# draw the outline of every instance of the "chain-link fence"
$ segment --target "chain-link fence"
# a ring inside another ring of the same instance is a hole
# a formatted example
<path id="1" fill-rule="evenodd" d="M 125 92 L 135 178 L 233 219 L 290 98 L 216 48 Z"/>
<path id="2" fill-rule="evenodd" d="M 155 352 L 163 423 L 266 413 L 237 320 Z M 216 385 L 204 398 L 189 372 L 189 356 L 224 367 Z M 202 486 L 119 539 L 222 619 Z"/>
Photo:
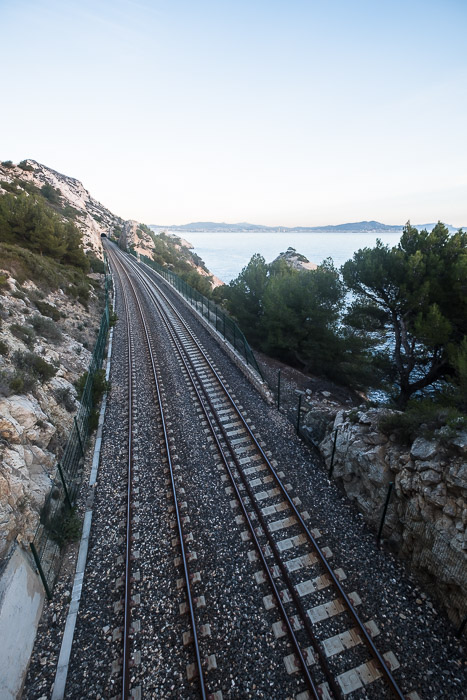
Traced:
<path id="1" fill-rule="evenodd" d="M 248 365 L 249 365 L 262 377 L 261 372 L 254 355 L 243 333 L 237 325 L 219 306 L 186 283 L 187 282 L 171 271 L 166 269 L 146 256 L 141 255 L 140 260 L 153 269 L 160 275 L 184 297 L 191 305 L 197 309 L 210 325 L 216 329 L 226 341 L 228 341 L 239 355 L 243 357 Z"/>
<path id="2" fill-rule="evenodd" d="M 74 418 L 61 459 L 58 463 L 51 489 L 46 499 L 40 515 L 40 521 L 30 546 L 38 570 L 48 597 L 51 597 L 60 559 L 60 551 L 73 526 L 73 508 L 81 482 L 85 446 L 89 433 L 94 413 L 93 386 L 97 373 L 101 368 L 105 350 L 110 318 L 109 295 L 110 277 L 105 273 L 105 307 L 102 316 L 98 335 L 90 362 L 78 412 Z"/>

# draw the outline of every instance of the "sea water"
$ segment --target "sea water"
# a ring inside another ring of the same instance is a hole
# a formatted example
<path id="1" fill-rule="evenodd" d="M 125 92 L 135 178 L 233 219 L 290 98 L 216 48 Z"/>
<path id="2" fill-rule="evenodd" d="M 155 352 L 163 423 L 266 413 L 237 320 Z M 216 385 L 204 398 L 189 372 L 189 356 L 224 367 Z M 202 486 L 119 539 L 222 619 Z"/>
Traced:
<path id="1" fill-rule="evenodd" d="M 310 262 L 318 264 L 331 257 L 336 267 L 340 267 L 358 250 L 365 247 L 374 247 L 378 237 L 384 243 L 394 247 L 400 239 L 401 232 L 334 232 L 318 233 L 269 231 L 265 232 L 195 232 L 170 231 L 193 244 L 193 251 L 201 257 L 210 271 L 224 282 L 227 283 L 236 278 L 255 253 L 261 254 L 267 263 L 271 262 L 281 253 L 292 247 L 299 253 L 306 256 Z"/>

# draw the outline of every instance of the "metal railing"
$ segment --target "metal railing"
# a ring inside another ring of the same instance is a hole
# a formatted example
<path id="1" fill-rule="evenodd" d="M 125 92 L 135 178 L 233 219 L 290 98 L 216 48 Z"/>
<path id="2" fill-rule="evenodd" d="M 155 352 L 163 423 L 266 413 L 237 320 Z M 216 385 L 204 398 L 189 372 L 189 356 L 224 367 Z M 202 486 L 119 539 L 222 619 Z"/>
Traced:
<path id="1" fill-rule="evenodd" d="M 261 372 L 255 357 L 243 333 L 235 322 L 215 303 L 190 286 L 187 282 L 173 272 L 163 267 L 146 256 L 141 255 L 140 260 L 153 269 L 160 275 L 203 316 L 206 320 L 234 349 L 259 376 L 263 379 Z"/>
<path id="2" fill-rule="evenodd" d="M 88 370 L 85 384 L 80 401 L 80 406 L 75 416 L 54 477 L 50 491 L 41 510 L 40 521 L 30 546 L 38 572 L 44 585 L 47 596 L 51 599 L 60 558 L 60 552 L 67 536 L 66 522 L 72 512 L 81 483 L 86 441 L 89 434 L 94 411 L 93 386 L 97 373 L 101 368 L 106 346 L 107 334 L 110 322 L 109 297 L 110 276 L 105 272 L 105 307 L 102 316 L 99 331 Z"/>

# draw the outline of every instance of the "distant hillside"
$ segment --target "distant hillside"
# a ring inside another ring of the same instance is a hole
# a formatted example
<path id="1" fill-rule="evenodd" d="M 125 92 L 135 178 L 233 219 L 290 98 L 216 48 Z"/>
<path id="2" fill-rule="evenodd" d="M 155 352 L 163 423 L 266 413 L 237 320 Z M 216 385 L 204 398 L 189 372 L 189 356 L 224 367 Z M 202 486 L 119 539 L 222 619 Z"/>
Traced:
<path id="1" fill-rule="evenodd" d="M 257 225 L 245 222 L 237 223 L 197 222 L 181 225 L 163 226 L 154 224 L 149 227 L 155 231 L 204 232 L 311 232 L 333 233 L 334 232 L 402 232 L 403 225 L 388 225 L 375 221 L 362 221 L 358 222 L 335 225 L 308 227 L 293 227 Z M 436 224 L 430 223 L 428 224 L 415 224 L 415 228 L 422 229 L 426 228 L 429 232 Z M 448 224 L 448 229 L 452 233 L 459 229 Z"/>

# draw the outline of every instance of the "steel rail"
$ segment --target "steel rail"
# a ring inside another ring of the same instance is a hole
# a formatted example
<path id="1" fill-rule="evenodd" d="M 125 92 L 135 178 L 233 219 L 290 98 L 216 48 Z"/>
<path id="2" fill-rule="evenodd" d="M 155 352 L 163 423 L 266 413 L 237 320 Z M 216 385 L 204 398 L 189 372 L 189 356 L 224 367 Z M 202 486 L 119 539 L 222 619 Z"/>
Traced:
<path id="1" fill-rule="evenodd" d="M 129 307 L 126 291 L 123 287 L 123 296 L 126 320 L 128 353 L 128 452 L 127 471 L 126 526 L 125 573 L 123 643 L 122 678 L 122 700 L 128 700 L 130 693 L 130 644 L 131 614 L 131 558 L 132 536 L 132 505 L 133 449 L 132 431 L 133 427 L 133 368 L 132 337 L 130 328 Z"/>
<path id="2" fill-rule="evenodd" d="M 134 295 L 143 326 L 153 375 L 159 409 L 161 417 L 161 422 L 165 449 L 167 457 L 178 532 L 180 542 L 181 554 L 186 585 L 186 592 L 189 610 L 190 621 L 192 630 L 194 647 L 200 687 L 200 693 L 203 700 L 207 698 L 203 668 L 200 653 L 191 586 L 191 579 L 188 561 L 185 548 L 183 528 L 175 482 L 175 478 L 167 428 L 157 372 L 147 324 L 137 292 L 133 283 L 128 273 L 123 264 L 119 261 L 120 266 L 123 270 Z"/>
<path id="3" fill-rule="evenodd" d="M 304 533 L 313 547 L 320 561 L 331 580 L 332 585 L 339 595 L 358 628 L 364 643 L 379 666 L 386 681 L 395 697 L 404 700 L 404 696 L 382 656 L 377 649 L 363 623 L 328 562 L 325 556 L 289 495 L 280 478 L 237 406 L 216 370 L 200 346 L 191 330 L 186 322 L 181 316 L 165 293 L 158 289 L 161 295 L 184 327 L 206 362 L 257 448 L 274 477 L 278 486 L 297 519 Z M 130 266 L 138 272 L 141 277 L 151 280 L 149 275 L 141 270 L 140 266 L 131 261 Z M 157 272 L 150 270 L 155 275 L 160 276 Z"/>

